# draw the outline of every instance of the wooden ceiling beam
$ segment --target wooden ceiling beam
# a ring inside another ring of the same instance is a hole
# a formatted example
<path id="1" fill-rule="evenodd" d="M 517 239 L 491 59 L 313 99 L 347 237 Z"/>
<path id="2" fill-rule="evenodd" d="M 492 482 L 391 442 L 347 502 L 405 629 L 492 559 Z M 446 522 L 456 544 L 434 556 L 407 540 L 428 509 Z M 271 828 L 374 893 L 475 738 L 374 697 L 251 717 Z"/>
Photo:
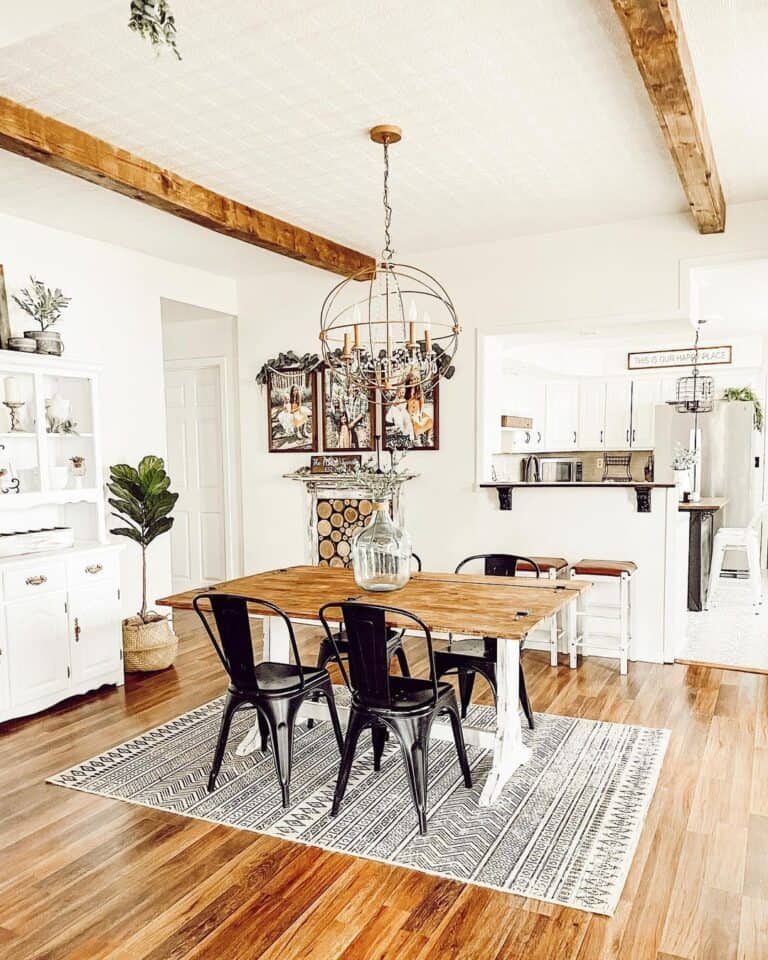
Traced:
<path id="1" fill-rule="evenodd" d="M 634 59 L 644 82 L 700 232 L 705 234 L 723 232 L 725 228 L 726 207 L 697 83 L 676 0 L 612 0 L 630 45 Z"/>
<path id="2" fill-rule="evenodd" d="M 374 267 L 374 258 L 228 198 L 87 133 L 0 96 L 0 148 L 28 158 L 114 191 L 222 234 L 296 260 L 345 276 Z"/>

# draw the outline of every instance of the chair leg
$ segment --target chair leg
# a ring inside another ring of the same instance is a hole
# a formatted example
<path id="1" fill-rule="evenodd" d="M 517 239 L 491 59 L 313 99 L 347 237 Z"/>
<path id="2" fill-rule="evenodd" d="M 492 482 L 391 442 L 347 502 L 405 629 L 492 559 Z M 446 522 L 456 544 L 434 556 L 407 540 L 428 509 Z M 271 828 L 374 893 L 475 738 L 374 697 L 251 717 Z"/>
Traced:
<path id="1" fill-rule="evenodd" d="M 331 816 L 336 816 L 345 792 L 354 757 L 357 742 L 362 731 L 366 725 L 366 719 L 352 707 L 349 718 L 335 791 L 331 812 Z"/>
<path id="2" fill-rule="evenodd" d="M 386 727 L 374 723 L 371 728 L 373 751 L 374 771 L 380 771 L 381 765 L 381 760 L 386 740 Z"/>
<path id="3" fill-rule="evenodd" d="M 319 648 L 316 666 L 319 668 L 325 668 L 328 662 L 334 659 L 334 653 L 331 649 L 326 638 L 321 641 Z M 312 729 L 316 721 L 312 718 L 308 718 L 306 722 L 307 724 L 307 729 Z M 318 699 L 316 693 L 310 698 L 315 701 Z"/>
<path id="4" fill-rule="evenodd" d="M 463 735 L 463 730 L 459 714 L 459 710 L 453 693 L 446 702 L 446 712 L 448 713 L 452 728 L 458 758 L 463 775 L 466 788 L 472 788 L 472 779 L 466 752 L 466 747 Z"/>
<path id="5" fill-rule="evenodd" d="M 411 674 L 405 653 L 402 647 L 398 647 L 395 652 L 395 656 L 398 662 L 402 676 L 410 678 Z"/>
<path id="6" fill-rule="evenodd" d="M 704 606 L 704 610 L 709 610 L 718 590 L 725 550 L 722 540 L 719 544 L 716 536 L 713 548 L 711 564 Z"/>
<path id="7" fill-rule="evenodd" d="M 534 716 L 528 695 L 525 680 L 522 664 L 519 664 L 519 699 L 528 723 L 530 729 L 534 729 Z"/>
<path id="8" fill-rule="evenodd" d="M 475 679 L 475 671 L 459 668 L 458 678 L 461 709 L 461 715 L 462 719 L 466 718 L 472 695 Z"/>
<path id="9" fill-rule="evenodd" d="M 760 561 L 760 552 L 759 543 L 756 538 L 751 537 L 748 541 L 746 550 L 750 585 L 752 593 L 752 601 L 755 608 L 755 613 L 758 612 L 757 608 L 762 602 L 762 591 Z"/>
<path id="10" fill-rule="evenodd" d="M 262 701 L 273 747 L 273 753 L 276 772 L 280 782 L 283 807 L 288 807 L 290 800 L 290 784 L 292 761 L 294 725 L 295 719 L 300 703 L 299 699 L 284 700 L 278 699 Z"/>
<path id="11" fill-rule="evenodd" d="M 333 687 L 329 676 L 327 683 L 323 683 L 321 690 L 326 699 L 335 736 L 340 753 L 343 752 L 344 741 L 333 692 Z"/>
<path id="12" fill-rule="evenodd" d="M 420 834 L 424 836 L 427 832 L 426 806 L 427 802 L 427 772 L 430 716 L 417 718 L 394 718 L 393 727 L 400 742 L 401 749 L 408 773 L 412 799 L 417 812 Z"/>
<path id="13" fill-rule="evenodd" d="M 243 701 L 232 693 L 228 693 L 224 705 L 214 757 L 208 781 L 208 792 L 212 792 L 215 788 L 217 776 L 220 770 L 232 720 L 234 713 Z"/>
<path id="14" fill-rule="evenodd" d="M 258 721 L 261 739 L 260 749 L 263 754 L 267 749 L 269 738 L 269 728 L 265 718 L 261 712 L 262 711 L 257 711 L 258 715 Z"/>

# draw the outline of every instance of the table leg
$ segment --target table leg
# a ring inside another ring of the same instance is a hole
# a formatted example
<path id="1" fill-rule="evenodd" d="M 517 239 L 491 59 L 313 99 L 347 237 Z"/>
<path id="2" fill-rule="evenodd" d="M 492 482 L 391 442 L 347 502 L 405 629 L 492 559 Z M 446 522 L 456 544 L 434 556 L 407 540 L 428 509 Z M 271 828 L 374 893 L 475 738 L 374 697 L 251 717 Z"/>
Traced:
<path id="1" fill-rule="evenodd" d="M 577 613 L 581 604 L 580 593 L 576 597 L 567 603 L 564 612 L 566 623 L 566 630 L 569 655 L 569 665 L 571 669 L 576 669 L 578 665 L 578 629 L 579 627 Z"/>
<path id="2" fill-rule="evenodd" d="M 281 617 L 263 617 L 263 659 L 275 662 L 289 663 L 291 653 L 290 640 L 287 626 Z M 258 720 L 255 720 L 245 737 L 235 750 L 237 756 L 246 756 L 260 749 L 260 733 Z"/>
<path id="3" fill-rule="evenodd" d="M 479 802 L 482 807 L 494 804 L 499 798 L 504 786 L 517 768 L 530 758 L 532 752 L 522 743 L 522 732 L 519 713 L 519 666 L 520 646 L 518 642 L 500 639 L 497 644 L 497 724 L 493 749 L 493 765 L 483 788 Z"/>

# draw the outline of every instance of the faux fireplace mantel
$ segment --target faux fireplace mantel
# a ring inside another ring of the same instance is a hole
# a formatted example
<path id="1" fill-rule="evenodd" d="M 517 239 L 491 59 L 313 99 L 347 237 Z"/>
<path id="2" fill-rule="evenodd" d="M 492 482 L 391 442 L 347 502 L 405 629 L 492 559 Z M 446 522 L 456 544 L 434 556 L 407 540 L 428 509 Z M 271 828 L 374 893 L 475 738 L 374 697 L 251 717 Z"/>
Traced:
<path id="1" fill-rule="evenodd" d="M 307 491 L 306 548 L 307 561 L 313 565 L 330 566 L 348 566 L 351 559 L 351 540 L 372 513 L 372 502 L 366 490 L 354 476 L 349 474 L 313 474 L 306 471 L 298 471 L 283 475 L 287 479 L 303 482 Z M 402 488 L 404 483 L 415 478 L 417 474 L 405 473 L 400 477 L 391 502 L 392 516 L 396 523 L 403 526 L 404 518 Z"/>

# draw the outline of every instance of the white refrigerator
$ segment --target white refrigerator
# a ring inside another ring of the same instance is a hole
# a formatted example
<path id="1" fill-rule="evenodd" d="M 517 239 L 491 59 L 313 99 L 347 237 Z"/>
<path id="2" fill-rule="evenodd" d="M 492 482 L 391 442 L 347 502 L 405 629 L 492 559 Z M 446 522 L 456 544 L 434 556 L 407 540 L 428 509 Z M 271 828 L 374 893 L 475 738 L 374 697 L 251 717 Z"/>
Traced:
<path id="1" fill-rule="evenodd" d="M 746 527 L 754 516 L 763 498 L 764 472 L 764 436 L 753 427 L 753 405 L 749 402 L 716 400 L 712 413 L 699 414 L 698 421 L 701 439 L 700 486 L 701 497 L 726 497 L 729 503 L 714 516 L 715 526 Z M 694 414 L 678 413 L 674 405 L 665 404 L 655 407 L 655 481 L 660 482 L 675 482 L 671 463 L 674 447 L 678 443 L 685 448 L 691 445 Z M 745 566 L 738 554 L 726 558 L 725 568 L 739 569 Z"/>

